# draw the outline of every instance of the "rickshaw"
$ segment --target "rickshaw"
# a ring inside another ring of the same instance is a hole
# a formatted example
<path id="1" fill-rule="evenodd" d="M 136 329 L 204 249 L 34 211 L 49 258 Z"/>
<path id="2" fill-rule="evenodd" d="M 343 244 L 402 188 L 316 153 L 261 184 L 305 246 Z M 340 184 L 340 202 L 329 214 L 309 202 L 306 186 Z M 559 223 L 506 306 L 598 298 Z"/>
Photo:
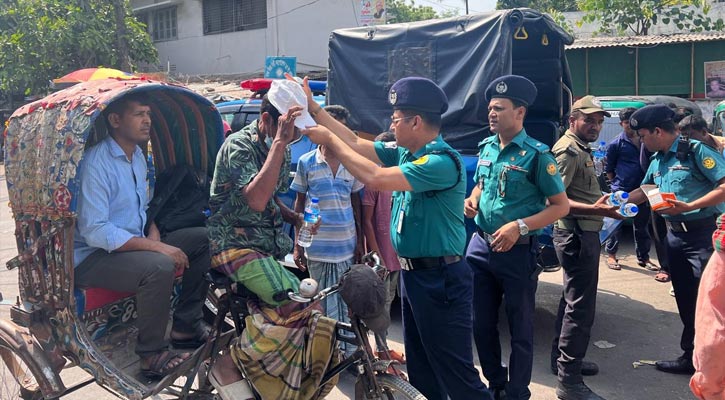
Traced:
<path id="1" fill-rule="evenodd" d="M 151 188 L 156 176 L 178 165 L 187 165 L 212 177 L 216 154 L 224 140 L 221 116 L 210 101 L 183 87 L 141 78 L 128 80 L 109 79 L 85 82 L 55 93 L 19 109 L 11 116 L 7 138 L 5 166 L 10 204 L 14 219 L 18 255 L 7 263 L 7 267 L 18 271 L 19 299 L 10 311 L 10 321 L 0 319 L 0 399 L 55 399 L 95 382 L 118 397 L 137 400 L 164 393 L 181 398 L 211 398 L 214 389 L 205 375 L 233 336 L 242 333 L 249 294 L 221 274 L 209 272 L 210 286 L 205 313 L 213 322 L 211 338 L 177 369 L 159 380 L 149 380 L 141 374 L 139 357 L 134 353 L 137 331 L 134 325 L 136 306 L 134 295 L 97 288 L 74 287 L 73 241 L 79 185 L 76 175 L 85 150 L 108 136 L 101 113 L 111 102 L 129 93 L 146 92 L 152 111 L 152 127 L 148 157 Z M 368 330 L 354 314 L 351 324 L 337 323 L 338 329 L 354 333 L 354 340 L 338 334 L 338 340 L 352 340 L 360 347 L 354 356 L 329 367 L 323 384 L 349 366 L 356 365 L 360 373 L 355 389 L 357 399 L 425 399 L 412 386 L 397 375 L 387 374 L 392 362 L 377 359 L 368 342 Z M 63 369 L 76 365 L 90 374 L 89 378 L 66 388 L 60 374 Z M 312 303 L 336 291 L 330 288 L 319 293 Z M 289 298 L 299 298 L 300 294 L 290 293 Z M 179 294 L 177 283 L 173 298 Z"/>

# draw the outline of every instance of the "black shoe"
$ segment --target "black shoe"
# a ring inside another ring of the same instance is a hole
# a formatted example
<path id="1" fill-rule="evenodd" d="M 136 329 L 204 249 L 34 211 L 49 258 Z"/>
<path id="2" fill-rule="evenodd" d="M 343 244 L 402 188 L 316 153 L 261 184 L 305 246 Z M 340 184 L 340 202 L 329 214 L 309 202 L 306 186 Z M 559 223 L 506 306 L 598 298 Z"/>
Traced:
<path id="1" fill-rule="evenodd" d="M 574 384 L 569 384 L 558 382 L 556 393 L 557 398 L 561 400 L 605 400 L 605 399 L 593 392 L 587 385 L 582 382 Z"/>
<path id="2" fill-rule="evenodd" d="M 677 359 L 669 361 L 658 361 L 654 364 L 658 370 L 669 373 L 680 374 L 686 374 L 691 375 L 695 373 L 695 369 L 691 360 L 689 357 L 682 356 Z"/>
<path id="3" fill-rule="evenodd" d="M 587 361 L 582 361 L 581 371 L 581 375 L 586 376 L 592 376 L 598 374 L 599 368 L 597 364 L 593 362 Z M 551 371 L 553 375 L 558 375 L 558 369 L 556 359 L 551 362 Z"/>
<path id="4" fill-rule="evenodd" d="M 493 395 L 493 399 L 496 400 L 506 400 L 507 398 L 506 394 L 505 389 L 500 387 L 494 388 L 490 388 L 490 390 Z"/>

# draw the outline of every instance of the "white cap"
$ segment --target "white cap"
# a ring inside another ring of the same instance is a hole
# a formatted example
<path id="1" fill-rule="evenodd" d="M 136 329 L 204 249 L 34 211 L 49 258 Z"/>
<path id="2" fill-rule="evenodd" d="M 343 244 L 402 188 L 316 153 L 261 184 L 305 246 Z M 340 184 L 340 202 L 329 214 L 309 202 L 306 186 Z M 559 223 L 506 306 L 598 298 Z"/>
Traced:
<path id="1" fill-rule="evenodd" d="M 297 128 L 304 129 L 308 127 L 312 127 L 317 125 L 308 110 L 307 98 L 301 85 L 295 82 L 287 80 L 273 80 L 271 87 L 267 94 L 267 96 L 272 105 L 282 114 L 287 113 L 289 109 L 295 106 L 302 106 L 301 116 L 296 118 L 294 124 Z"/>

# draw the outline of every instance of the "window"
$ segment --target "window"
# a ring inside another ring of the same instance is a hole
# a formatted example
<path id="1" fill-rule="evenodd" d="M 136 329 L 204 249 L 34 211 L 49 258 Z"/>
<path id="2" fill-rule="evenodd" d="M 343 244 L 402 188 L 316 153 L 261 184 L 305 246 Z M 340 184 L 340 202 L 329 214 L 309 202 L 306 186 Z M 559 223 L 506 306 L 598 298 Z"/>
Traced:
<path id="1" fill-rule="evenodd" d="M 171 7 L 168 7 L 136 14 L 137 20 L 145 24 L 147 31 L 155 42 L 173 40 L 177 39 L 177 9 L 176 5 Z"/>
<path id="2" fill-rule="evenodd" d="M 266 0 L 203 0 L 203 22 L 205 35 L 256 29 L 262 29 L 267 27 L 267 9 Z"/>

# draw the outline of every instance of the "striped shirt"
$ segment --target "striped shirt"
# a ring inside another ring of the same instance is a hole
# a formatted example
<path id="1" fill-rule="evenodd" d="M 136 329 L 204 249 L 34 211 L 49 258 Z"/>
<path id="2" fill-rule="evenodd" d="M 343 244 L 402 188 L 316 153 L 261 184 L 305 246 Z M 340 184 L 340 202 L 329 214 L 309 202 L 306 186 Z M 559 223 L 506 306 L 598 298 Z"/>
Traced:
<path id="1" fill-rule="evenodd" d="M 148 203 L 147 162 L 140 147 L 137 146 L 131 161 L 111 136 L 86 151 L 79 167 L 79 176 L 80 188 L 77 207 L 77 223 L 74 238 L 74 263 L 77 267 L 85 258 L 99 248 L 111 252 L 122 246 L 133 237 L 144 237 L 143 231 L 146 221 L 146 211 Z"/>
<path id="2" fill-rule="evenodd" d="M 322 218 L 322 223 L 307 252 L 308 260 L 335 263 L 349 260 L 353 257 L 357 239 L 356 230 L 350 194 L 359 192 L 363 188 L 363 184 L 355 178 L 340 164 L 335 177 L 321 152 L 317 149 L 302 155 L 298 162 L 296 174 L 291 189 L 299 193 L 306 193 L 307 197 L 317 197 L 319 201 L 320 214 Z"/>

